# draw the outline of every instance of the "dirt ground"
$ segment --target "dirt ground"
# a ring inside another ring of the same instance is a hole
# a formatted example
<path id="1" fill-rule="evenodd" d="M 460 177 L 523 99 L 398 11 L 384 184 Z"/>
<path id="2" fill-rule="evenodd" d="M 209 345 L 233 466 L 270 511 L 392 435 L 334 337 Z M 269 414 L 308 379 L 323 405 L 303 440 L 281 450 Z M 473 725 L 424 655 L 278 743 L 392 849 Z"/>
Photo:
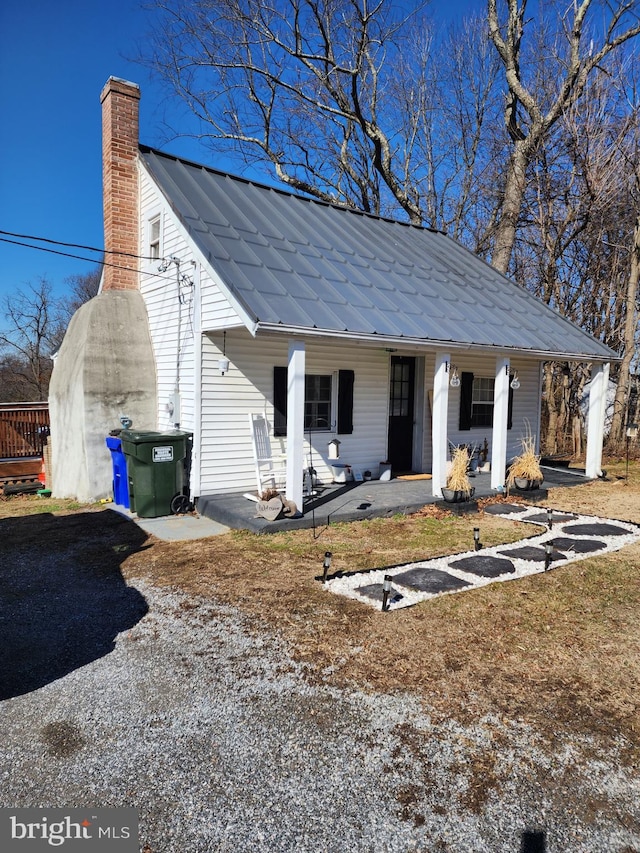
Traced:
<path id="1" fill-rule="evenodd" d="M 470 592 L 439 597 L 416 606 L 385 614 L 357 602 L 328 593 L 320 581 L 324 551 L 333 553 L 332 571 L 383 567 L 471 548 L 473 527 L 480 525 L 483 543 L 491 545 L 533 535 L 530 527 L 485 514 L 456 518 L 429 506 L 414 516 L 337 525 L 315 531 L 294 531 L 266 537 L 239 531 L 192 542 L 165 542 L 149 537 L 139 543 L 139 529 L 101 507 L 71 509 L 60 503 L 53 514 L 28 515 L 27 500 L 0 503 L 0 516 L 27 514 L 19 525 L 3 526 L 4 536 L 47 537 L 49 547 L 65 549 L 74 541 L 80 559 L 99 565 L 105 557 L 92 546 L 96 525 L 107 525 L 120 572 L 132 584 L 137 577 L 234 605 L 249 616 L 256 632 L 266 628 L 285 638 L 295 659 L 305 664 L 308 679 L 338 685 L 352 684 L 368 691 L 407 692 L 420 696 L 435 719 L 454 718 L 467 724 L 491 712 L 506 720 L 529 723 L 551 743 L 565 731 L 628 744 L 621 757 L 630 766 L 637 764 L 640 733 L 637 685 L 640 681 L 640 637 L 637 626 L 640 601 L 640 545 L 563 566 L 513 582 L 493 584 Z M 635 464 L 627 481 L 624 463 L 610 465 L 608 479 L 569 489 L 553 489 L 547 504 L 560 510 L 640 522 L 640 467 Z M 74 522 L 62 529 L 52 521 L 71 510 Z"/>

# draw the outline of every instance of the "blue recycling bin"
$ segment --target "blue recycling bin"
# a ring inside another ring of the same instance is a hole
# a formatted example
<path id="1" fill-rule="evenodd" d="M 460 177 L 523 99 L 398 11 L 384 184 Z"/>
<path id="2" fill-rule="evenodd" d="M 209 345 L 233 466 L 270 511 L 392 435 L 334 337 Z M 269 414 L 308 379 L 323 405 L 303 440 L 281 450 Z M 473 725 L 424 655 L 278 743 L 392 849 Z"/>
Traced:
<path id="1" fill-rule="evenodd" d="M 126 457 L 122 449 L 121 438 L 114 436 L 106 436 L 106 442 L 107 446 L 111 452 L 113 471 L 113 498 L 115 503 L 128 509 L 130 505 Z"/>

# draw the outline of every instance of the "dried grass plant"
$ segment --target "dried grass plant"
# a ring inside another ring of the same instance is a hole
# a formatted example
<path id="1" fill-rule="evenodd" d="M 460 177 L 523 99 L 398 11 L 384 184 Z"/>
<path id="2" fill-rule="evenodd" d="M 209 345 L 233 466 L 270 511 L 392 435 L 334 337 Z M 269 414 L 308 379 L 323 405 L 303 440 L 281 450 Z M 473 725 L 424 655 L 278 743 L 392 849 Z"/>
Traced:
<path id="1" fill-rule="evenodd" d="M 453 450 L 451 464 L 447 478 L 447 488 L 457 491 L 469 493 L 471 489 L 471 484 L 468 475 L 468 470 L 470 459 L 469 449 L 465 446 L 458 446 Z"/>
<path id="2" fill-rule="evenodd" d="M 540 466 L 540 457 L 535 450 L 535 440 L 529 428 L 526 434 L 521 440 L 521 453 L 516 456 L 509 467 L 507 477 L 506 484 L 508 489 L 513 488 L 516 478 L 520 478 L 532 481 L 542 481 L 544 476 Z"/>

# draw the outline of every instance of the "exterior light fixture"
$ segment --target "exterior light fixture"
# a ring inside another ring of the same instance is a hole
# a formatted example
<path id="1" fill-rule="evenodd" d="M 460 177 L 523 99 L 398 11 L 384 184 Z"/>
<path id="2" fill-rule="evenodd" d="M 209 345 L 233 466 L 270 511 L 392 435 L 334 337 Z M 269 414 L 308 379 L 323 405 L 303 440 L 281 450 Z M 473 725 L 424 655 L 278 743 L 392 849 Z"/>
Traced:
<path id="1" fill-rule="evenodd" d="M 518 374 L 517 371 L 515 371 L 512 378 L 510 383 L 510 387 L 515 390 L 519 389 L 520 387 L 520 382 L 518 378 Z"/>
<path id="2" fill-rule="evenodd" d="M 550 507 L 548 510 L 547 508 L 547 520 L 548 528 L 551 530 L 553 526 L 553 511 Z"/>
<path id="3" fill-rule="evenodd" d="M 332 552 L 326 551 L 324 556 L 323 565 L 323 575 L 322 582 L 326 584 L 327 576 L 328 572 L 331 566 Z"/>
<path id="4" fill-rule="evenodd" d="M 552 559 L 553 547 L 553 542 L 550 541 L 545 544 L 545 572 L 549 569 Z"/>
<path id="5" fill-rule="evenodd" d="M 384 576 L 383 587 L 382 610 L 384 613 L 389 609 L 388 600 L 391 589 L 391 584 L 392 578 L 388 575 Z"/>
<path id="6" fill-rule="evenodd" d="M 461 383 L 458 372 L 458 368 L 454 365 L 449 365 L 447 362 L 447 371 L 450 368 L 451 375 L 450 382 L 450 387 L 459 387 Z"/>
<path id="7" fill-rule="evenodd" d="M 223 348 L 222 357 L 218 361 L 218 367 L 220 371 L 221 375 L 225 375 L 229 370 L 230 361 L 226 356 L 226 329 L 223 333 Z"/>

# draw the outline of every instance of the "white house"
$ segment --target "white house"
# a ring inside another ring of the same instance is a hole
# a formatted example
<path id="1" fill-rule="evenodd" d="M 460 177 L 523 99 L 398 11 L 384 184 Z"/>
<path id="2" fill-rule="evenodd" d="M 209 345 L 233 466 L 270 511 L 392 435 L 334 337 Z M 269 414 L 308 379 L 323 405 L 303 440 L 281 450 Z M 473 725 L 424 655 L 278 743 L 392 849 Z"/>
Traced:
<path id="1" fill-rule="evenodd" d="M 613 352 L 441 232 L 314 201 L 159 152 L 138 143 L 138 86 L 112 77 L 102 92 L 105 199 L 105 244 L 112 267 L 106 265 L 101 293 L 75 316 L 56 362 L 51 396 L 55 494 L 97 498 L 111 491 L 111 468 L 103 437 L 126 413 L 138 428 L 192 430 L 191 496 L 255 490 L 254 460 L 248 414 L 264 412 L 271 426 L 272 447 L 286 455 L 287 497 L 302 506 L 302 475 L 310 445 L 318 478 L 330 480 L 328 442 L 338 439 L 342 461 L 376 474 L 380 462 L 389 461 L 396 471 L 432 472 L 434 494 L 441 494 L 450 444 L 489 442 L 493 488 L 503 485 L 507 459 L 518 451 L 527 426 L 539 434 L 542 363 L 549 359 L 591 363 L 593 374 L 589 400 L 587 475 L 600 474 L 604 396 Z M 69 450 L 74 447 L 81 461 L 70 466 Z"/>

